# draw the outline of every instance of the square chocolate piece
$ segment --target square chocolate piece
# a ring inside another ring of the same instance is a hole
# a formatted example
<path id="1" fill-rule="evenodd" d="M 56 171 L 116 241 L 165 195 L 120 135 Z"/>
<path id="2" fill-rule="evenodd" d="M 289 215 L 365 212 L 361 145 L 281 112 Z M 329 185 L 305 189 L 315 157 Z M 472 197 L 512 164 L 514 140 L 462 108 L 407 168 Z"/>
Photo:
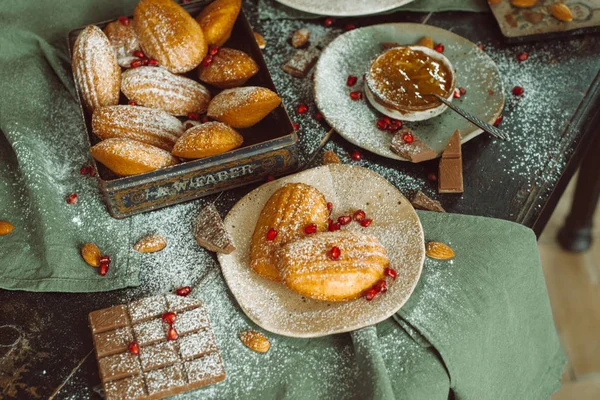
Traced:
<path id="1" fill-rule="evenodd" d="M 133 336 L 129 325 L 124 327 L 121 327 L 114 330 L 101 333 L 94 334 L 94 341 L 97 354 L 98 357 L 103 357 L 114 354 L 124 352 L 133 340 Z"/>
<path id="2" fill-rule="evenodd" d="M 148 388 L 149 395 L 163 394 L 167 396 L 178 393 L 175 389 L 183 387 L 187 384 L 187 381 L 184 370 L 180 364 L 177 364 L 163 368 L 151 371 L 146 374 L 146 381 Z"/>
<path id="3" fill-rule="evenodd" d="M 209 353 L 218 351 L 215 336 L 211 330 L 202 330 L 185 336 L 180 339 L 180 354 L 182 358 L 187 359 L 197 358 L 205 355 Z"/>
<path id="4" fill-rule="evenodd" d="M 165 295 L 168 309 L 173 312 L 178 313 L 196 308 L 202 306 L 202 301 L 193 298 L 188 296 L 181 296 L 170 294 Z"/>
<path id="5" fill-rule="evenodd" d="M 140 374 L 140 369 L 138 357 L 129 353 L 120 353 L 114 355 L 102 358 L 99 361 L 99 370 L 102 381 L 109 381 L 121 379 Z"/>
<path id="6" fill-rule="evenodd" d="M 203 307 L 198 307 L 198 308 L 178 314 L 173 326 L 180 335 L 196 331 L 210 327 L 207 313 Z"/>
<path id="7" fill-rule="evenodd" d="M 143 399 L 147 394 L 145 384 L 143 378 L 140 376 L 135 376 L 130 378 L 126 378 L 121 380 L 109 382 L 105 385 L 105 400 L 121 400 L 125 399 L 130 400 Z"/>
<path id="8" fill-rule="evenodd" d="M 89 320 L 93 333 L 98 333 L 103 332 L 128 325 L 129 321 L 126 305 L 120 305 L 118 306 L 99 310 L 89 313 Z"/>
<path id="9" fill-rule="evenodd" d="M 167 311 L 167 304 L 164 295 L 159 295 L 161 296 L 148 297 L 129 304 L 128 309 L 132 322 L 135 323 L 153 318 L 161 315 Z"/>
<path id="10" fill-rule="evenodd" d="M 223 380 L 225 377 L 225 372 L 222 361 L 218 353 L 211 353 L 203 357 L 185 363 L 185 368 L 190 382 L 204 382 L 208 381 L 206 384 L 217 382 Z"/>
<path id="11" fill-rule="evenodd" d="M 133 326 L 134 333 L 138 343 L 141 346 L 150 344 L 166 339 L 166 332 L 164 324 L 162 320 L 158 318 L 152 320 L 143 322 Z"/>
<path id="12" fill-rule="evenodd" d="M 161 368 L 173 364 L 180 359 L 179 358 L 173 342 L 161 342 L 153 345 L 142 347 L 140 350 L 140 359 L 142 368 L 144 372 L 154 369 Z"/>

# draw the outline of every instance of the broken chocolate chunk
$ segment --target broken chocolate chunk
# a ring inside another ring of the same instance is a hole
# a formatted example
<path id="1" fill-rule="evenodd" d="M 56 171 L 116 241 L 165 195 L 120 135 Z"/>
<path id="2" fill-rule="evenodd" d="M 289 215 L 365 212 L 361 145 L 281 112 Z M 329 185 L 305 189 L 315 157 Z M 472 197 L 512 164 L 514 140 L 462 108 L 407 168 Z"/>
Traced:
<path id="1" fill-rule="evenodd" d="M 440 202 L 432 199 L 425 195 L 422 191 L 418 191 L 415 195 L 411 203 L 417 209 L 430 211 L 441 212 L 445 212 L 444 208 L 442 207 Z"/>
<path id="2" fill-rule="evenodd" d="M 235 250 L 232 237 L 226 229 L 224 223 L 219 214 L 215 206 L 212 203 L 202 209 L 198 215 L 196 220 L 195 237 L 198 244 L 210 251 L 229 254 Z"/>
<path id="3" fill-rule="evenodd" d="M 440 160 L 438 178 L 438 193 L 464 193 L 463 180 L 462 157 L 460 132 L 456 130 L 450 140 L 449 143 L 444 151 Z"/>
<path id="4" fill-rule="evenodd" d="M 310 32 L 307 28 L 303 28 L 298 30 L 293 34 L 291 39 L 291 43 L 294 48 L 299 48 L 303 47 L 308 43 L 310 36 Z"/>
<path id="5" fill-rule="evenodd" d="M 391 143 L 390 148 L 393 152 L 406 159 L 414 163 L 416 163 L 433 159 L 437 157 L 437 153 L 431 148 L 423 142 L 407 128 L 401 128 L 394 136 Z M 413 142 L 406 142 L 404 139 L 404 135 L 408 133 L 412 134 Z"/>
<path id="6" fill-rule="evenodd" d="M 301 50 L 297 50 L 292 57 L 287 63 L 282 66 L 282 69 L 289 74 L 295 77 L 304 78 L 312 68 L 318 59 L 319 53 L 318 49 L 312 48 L 313 49 Z"/>

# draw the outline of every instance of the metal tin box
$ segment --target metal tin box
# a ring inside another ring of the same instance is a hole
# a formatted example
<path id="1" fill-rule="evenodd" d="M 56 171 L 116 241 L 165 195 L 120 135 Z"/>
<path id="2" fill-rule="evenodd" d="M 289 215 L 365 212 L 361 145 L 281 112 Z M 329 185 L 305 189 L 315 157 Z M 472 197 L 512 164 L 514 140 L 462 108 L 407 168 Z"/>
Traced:
<path id="1" fill-rule="evenodd" d="M 277 176 L 285 174 L 295 169 L 297 165 L 297 136 L 290 119 L 282 103 L 263 120 L 251 128 L 238 130 L 244 137 L 244 147 L 226 153 L 197 160 L 189 161 L 170 167 L 143 174 L 127 177 L 118 177 L 101 164 L 93 163 L 98 173 L 99 185 L 109 212 L 114 218 L 121 218 L 194 199 L 217 192 L 264 180 L 269 176 Z M 260 49 L 255 40 L 252 29 L 242 11 L 239 15 L 226 46 L 242 50 L 251 56 L 260 67 L 260 71 L 245 84 L 249 86 L 261 86 L 276 91 Z M 91 146 L 100 140 L 91 131 L 91 115 L 80 106 L 87 130 Z M 182 5 L 192 16 L 196 16 L 209 0 Z M 72 30 L 68 35 L 68 47 L 71 52 L 78 34 L 84 27 Z M 196 71 L 185 74 L 191 78 L 197 80 Z M 110 21 L 105 21 L 95 24 L 102 29 Z M 127 100 L 123 95 L 120 104 L 126 104 Z M 219 91 L 209 87 L 213 95 Z"/>

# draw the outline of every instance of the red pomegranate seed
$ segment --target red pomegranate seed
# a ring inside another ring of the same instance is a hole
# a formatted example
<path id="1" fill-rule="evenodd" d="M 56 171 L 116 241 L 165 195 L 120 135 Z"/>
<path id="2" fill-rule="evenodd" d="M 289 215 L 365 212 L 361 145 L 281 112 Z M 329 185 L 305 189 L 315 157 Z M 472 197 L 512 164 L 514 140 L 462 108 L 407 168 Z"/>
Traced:
<path id="1" fill-rule="evenodd" d="M 529 56 L 530 55 L 526 52 L 520 52 L 516 57 L 519 62 L 522 62 L 527 60 Z"/>
<path id="2" fill-rule="evenodd" d="M 391 118 L 390 118 L 386 116 L 385 116 L 381 118 L 386 124 L 391 124 L 392 122 Z"/>
<path id="3" fill-rule="evenodd" d="M 99 262 L 102 263 L 106 263 L 110 264 L 111 263 L 111 259 L 109 255 L 101 255 L 99 258 Z"/>
<path id="4" fill-rule="evenodd" d="M 266 180 L 267 182 L 271 182 L 275 180 L 275 177 L 271 175 L 269 175 Z"/>
<path id="5" fill-rule="evenodd" d="M 353 24 L 346 24 L 344 27 L 344 31 L 348 31 L 353 30 L 357 27 Z"/>
<path id="6" fill-rule="evenodd" d="M 154 59 L 150 59 L 148 63 L 151 66 L 158 66 L 158 61 Z"/>
<path id="7" fill-rule="evenodd" d="M 278 231 L 272 228 L 270 228 L 267 233 L 266 235 L 266 239 L 269 241 L 273 241 L 277 236 L 278 235 Z"/>
<path id="8" fill-rule="evenodd" d="M 367 227 L 371 225 L 373 221 L 372 219 L 368 219 L 366 218 L 359 221 L 359 222 L 362 227 Z"/>
<path id="9" fill-rule="evenodd" d="M 362 159 L 362 155 L 356 150 L 354 150 L 351 154 L 351 158 L 355 161 L 360 161 Z"/>
<path id="10" fill-rule="evenodd" d="M 109 268 L 109 264 L 107 263 L 101 263 L 99 269 L 99 273 L 101 276 L 105 276 L 107 273 Z"/>
<path id="11" fill-rule="evenodd" d="M 78 196 L 76 193 L 72 193 L 66 198 L 66 202 L 69 204 L 77 204 L 78 200 Z"/>
<path id="12" fill-rule="evenodd" d="M 91 173 L 92 167 L 90 166 L 83 166 L 85 167 L 81 167 L 79 172 L 80 172 L 81 175 L 89 175 Z"/>
<path id="13" fill-rule="evenodd" d="M 466 94 L 467 92 L 465 88 L 461 87 L 460 86 L 459 91 L 461 96 L 467 95 Z"/>
<path id="14" fill-rule="evenodd" d="M 134 341 L 129 344 L 128 349 L 131 354 L 135 355 L 139 354 L 139 347 L 138 343 Z"/>
<path id="15" fill-rule="evenodd" d="M 133 56 L 139 58 L 145 58 L 145 54 L 141 51 L 137 50 L 133 52 Z"/>
<path id="16" fill-rule="evenodd" d="M 299 114 L 303 114 L 307 112 L 308 110 L 308 106 L 306 104 L 302 103 L 297 106 L 297 111 Z"/>
<path id="17" fill-rule="evenodd" d="M 125 26 L 129 25 L 130 20 L 129 19 L 129 18 L 125 16 L 122 16 L 118 18 L 118 20 L 121 24 Z"/>
<path id="18" fill-rule="evenodd" d="M 129 99 L 128 104 L 132 106 L 136 106 L 137 105 L 136 101 L 132 100 L 130 100 Z"/>
<path id="19" fill-rule="evenodd" d="M 352 220 L 352 217 L 350 216 L 340 216 L 337 221 L 341 225 L 345 225 L 349 224 Z"/>
<path id="20" fill-rule="evenodd" d="M 316 112 L 315 116 L 315 120 L 319 121 L 323 120 L 323 116 L 320 112 Z"/>
<path id="21" fill-rule="evenodd" d="M 366 213 L 362 210 L 358 209 L 360 210 L 355 211 L 353 215 L 355 221 L 359 221 L 365 218 L 366 218 Z"/>
<path id="22" fill-rule="evenodd" d="M 485 49 L 484 45 L 480 44 L 477 45 L 477 46 L 480 50 L 485 51 Z"/>
<path id="23" fill-rule="evenodd" d="M 295 131 L 299 130 L 300 126 L 299 124 L 294 122 L 292 125 L 294 130 L 297 130 Z"/>
<path id="24" fill-rule="evenodd" d="M 204 67 L 208 67 L 212 62 L 213 61 L 213 57 L 209 54 L 203 59 L 202 64 Z"/>
<path id="25" fill-rule="evenodd" d="M 305 234 L 310 235 L 308 234 L 313 234 L 317 232 L 317 225 L 315 224 L 312 224 L 305 226 L 304 231 Z"/>
<path id="26" fill-rule="evenodd" d="M 499 126 L 500 124 L 503 120 L 503 116 L 501 114 L 500 117 L 499 115 L 493 125 L 495 126 Z"/>
<path id="27" fill-rule="evenodd" d="M 350 87 L 355 85 L 358 79 L 356 76 L 350 75 L 347 78 L 347 86 L 349 86 Z"/>
<path id="28" fill-rule="evenodd" d="M 379 119 L 378 121 L 377 119 L 376 125 L 379 130 L 386 130 L 388 126 L 388 125 L 383 119 Z"/>
<path id="29" fill-rule="evenodd" d="M 524 88 L 519 86 L 515 86 L 512 90 L 512 94 L 516 96 L 522 96 L 524 92 Z"/>
<path id="30" fill-rule="evenodd" d="M 142 58 L 143 65 L 146 66 L 149 64 L 149 59 L 145 58 L 143 60 Z"/>
<path id="31" fill-rule="evenodd" d="M 341 225 L 340 224 L 336 222 L 331 222 L 333 223 L 329 224 L 328 229 L 329 232 L 333 232 L 341 229 Z"/>
<path id="32" fill-rule="evenodd" d="M 136 68 L 142 66 L 143 64 L 142 60 L 137 59 L 132 61 L 131 60 L 130 67 L 132 68 Z"/>
<path id="33" fill-rule="evenodd" d="M 434 173 L 432 172 L 428 174 L 427 179 L 434 182 L 437 181 L 437 175 Z"/>
<path id="34" fill-rule="evenodd" d="M 392 123 L 393 124 L 389 124 L 386 129 L 389 132 L 394 133 L 400 129 L 400 127 Z"/>
<path id="35" fill-rule="evenodd" d="M 384 270 L 384 274 L 390 277 L 395 280 L 397 276 L 397 272 L 394 269 L 390 268 L 385 268 Z"/>
<path id="36" fill-rule="evenodd" d="M 445 48 L 444 49 L 444 45 L 440 43 L 438 43 L 434 48 L 434 50 L 438 52 L 439 53 L 443 53 Z"/>
<path id="37" fill-rule="evenodd" d="M 162 320 L 170 325 L 171 325 L 175 322 L 176 316 L 177 315 L 173 312 L 167 312 L 162 315 Z"/>
<path id="38" fill-rule="evenodd" d="M 329 214 L 330 215 L 332 211 L 333 207 L 333 204 L 331 202 L 327 202 L 327 204 L 326 204 Z"/>
<path id="39" fill-rule="evenodd" d="M 95 171 L 94 167 L 90 167 L 90 171 L 89 175 L 92 177 L 95 177 L 96 175 L 96 169 Z"/>
<path id="40" fill-rule="evenodd" d="M 206 115 L 205 115 L 201 117 L 200 121 L 203 123 L 209 122 L 209 117 Z"/>
<path id="41" fill-rule="evenodd" d="M 453 97 L 455 98 L 459 98 L 461 97 L 460 90 L 457 88 L 454 89 Z"/>
<path id="42" fill-rule="evenodd" d="M 219 51 L 219 48 L 216 46 L 209 46 L 208 54 L 212 56 L 216 55 Z"/>
<path id="43" fill-rule="evenodd" d="M 403 125 L 402 121 L 394 119 L 391 121 L 393 125 L 398 126 L 396 127 L 401 128 Z"/>
<path id="44" fill-rule="evenodd" d="M 176 289 L 176 293 L 179 297 L 180 296 L 184 297 L 189 295 L 191 291 L 191 288 L 188 286 L 184 286 L 186 287 L 183 287 Z"/>
<path id="45" fill-rule="evenodd" d="M 489 95 L 494 95 L 495 93 L 496 92 L 492 89 L 488 90 L 488 92 Z"/>
<path id="46" fill-rule="evenodd" d="M 329 251 L 328 253 L 328 257 L 333 260 L 338 260 L 341 254 L 341 250 L 337 246 L 333 246 Z"/>
<path id="47" fill-rule="evenodd" d="M 378 292 L 382 293 L 387 291 L 387 284 L 385 280 L 383 279 L 377 282 L 373 288 L 374 289 Z"/>
<path id="48" fill-rule="evenodd" d="M 172 327 L 170 327 L 167 334 L 167 339 L 171 341 L 173 340 L 177 340 L 179 337 L 179 336 L 176 330 Z"/>
<path id="49" fill-rule="evenodd" d="M 407 132 L 403 134 L 402 138 L 404 141 L 404 142 L 408 144 L 413 143 L 414 139 L 414 135 L 410 132 Z"/>
<path id="50" fill-rule="evenodd" d="M 364 296 L 367 301 L 370 301 L 374 299 L 378 293 L 376 289 L 372 288 L 373 289 L 369 289 L 366 293 L 365 296 Z"/>
<path id="51" fill-rule="evenodd" d="M 362 99 L 362 92 L 358 91 L 352 91 L 354 92 L 350 92 L 350 98 L 355 101 Z"/>
<path id="52" fill-rule="evenodd" d="M 191 112 L 187 115 L 190 120 L 196 121 L 200 120 L 200 114 L 195 112 Z"/>
<path id="53" fill-rule="evenodd" d="M 334 18 L 330 17 L 329 17 L 324 20 L 324 24 L 326 27 L 330 27 L 334 24 L 335 20 Z"/>

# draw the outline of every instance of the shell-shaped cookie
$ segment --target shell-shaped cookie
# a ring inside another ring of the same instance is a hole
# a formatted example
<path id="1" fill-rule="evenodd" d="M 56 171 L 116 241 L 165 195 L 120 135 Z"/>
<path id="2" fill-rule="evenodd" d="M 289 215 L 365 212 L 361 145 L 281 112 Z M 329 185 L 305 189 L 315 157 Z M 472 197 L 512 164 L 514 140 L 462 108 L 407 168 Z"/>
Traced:
<path id="1" fill-rule="evenodd" d="M 117 62 L 115 53 L 109 41 L 100 28 L 90 25 L 83 29 L 78 36 L 73 48 L 72 66 L 75 82 L 82 96 L 85 109 L 90 113 L 99 107 L 118 104 L 119 97 L 121 70 Z"/>
<path id="2" fill-rule="evenodd" d="M 207 115 L 213 119 L 215 119 L 235 128 L 246 128 L 254 125 L 260 121 L 272 111 L 281 103 L 281 99 L 277 94 L 270 90 L 262 87 L 249 86 L 224 90 L 213 98 L 213 100 L 209 103 Z"/>
<path id="3" fill-rule="evenodd" d="M 305 236 L 305 227 L 316 223 L 318 232 L 323 232 L 327 230 L 327 221 L 329 213 L 324 195 L 314 187 L 301 183 L 290 183 L 277 190 L 266 203 L 260 214 L 252 237 L 250 251 L 250 266 L 257 273 L 265 278 L 277 281 L 281 280 L 277 263 L 278 251 L 282 245 Z"/>
<path id="4" fill-rule="evenodd" d="M 177 164 L 179 161 L 168 152 L 159 148 L 127 138 L 109 138 L 91 147 L 90 151 L 93 157 L 116 174 L 120 176 L 126 176 L 135 175 L 152 171 Z"/>
<path id="5" fill-rule="evenodd" d="M 118 63 L 121 67 L 128 68 L 130 67 L 131 61 L 137 59 L 133 55 L 134 51 L 140 50 L 140 45 L 131 22 L 124 24 L 118 20 L 108 23 L 103 30 L 114 50 L 117 58 Z"/>
<path id="6" fill-rule="evenodd" d="M 172 151 L 173 155 L 184 158 L 195 159 L 202 158 L 223 153 L 240 147 L 243 142 L 243 137 L 233 129 L 223 123 L 217 122 L 208 122 L 189 129 L 178 139 Z"/>
<path id="7" fill-rule="evenodd" d="M 206 55 L 208 48 L 203 32 L 199 24 L 180 6 L 172 0 L 141 0 L 135 8 L 133 26 L 146 56 L 157 60 L 159 64 L 174 73 L 184 73 L 197 67 Z"/>
<path id="8" fill-rule="evenodd" d="M 212 62 L 208 66 L 200 65 L 198 68 L 198 76 L 201 81 L 223 89 L 242 86 L 245 82 L 259 71 L 259 67 L 249 55 L 239 50 L 228 48 L 220 48 L 217 54 L 213 56 Z"/>
<path id="9" fill-rule="evenodd" d="M 183 134 L 184 130 L 183 124 L 175 117 L 162 110 L 137 106 L 121 105 L 98 108 L 93 114 L 92 121 L 92 129 L 95 135 L 101 139 L 105 139 L 117 137 L 132 139 L 155 146 L 168 151 L 172 150 L 173 146 L 179 137 Z"/>
<path id="10" fill-rule="evenodd" d="M 210 45 L 222 46 L 229 38 L 234 25 L 241 8 L 242 0 L 216 0 L 206 6 L 196 18 L 204 33 L 206 42 Z"/>
<path id="11" fill-rule="evenodd" d="M 390 265 L 386 250 L 375 236 L 353 233 L 347 230 L 317 234 L 286 244 L 279 253 L 279 265 L 280 273 L 286 286 L 297 293 L 310 298 L 327 301 L 345 301 L 358 298 L 378 281 L 385 278 L 384 269 Z M 338 259 L 332 259 L 330 250 L 335 246 L 341 251 Z"/>
<path id="12" fill-rule="evenodd" d="M 144 66 L 127 70 L 122 77 L 121 89 L 127 98 L 135 101 L 138 105 L 161 109 L 173 115 L 182 116 L 192 113 L 205 113 L 211 96 L 209 90 L 201 84 L 191 79 L 173 74 L 165 69 L 158 67 Z"/>

